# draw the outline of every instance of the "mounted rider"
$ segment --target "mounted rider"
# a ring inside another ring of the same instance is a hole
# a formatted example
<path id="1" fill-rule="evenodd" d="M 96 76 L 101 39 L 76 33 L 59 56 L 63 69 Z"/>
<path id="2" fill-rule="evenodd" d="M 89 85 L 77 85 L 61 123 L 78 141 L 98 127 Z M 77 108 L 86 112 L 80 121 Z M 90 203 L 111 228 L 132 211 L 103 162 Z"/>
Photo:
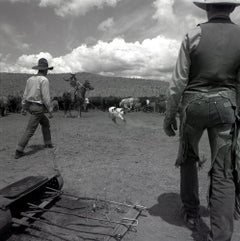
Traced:
<path id="1" fill-rule="evenodd" d="M 63 97 L 65 105 L 64 110 L 65 116 L 66 118 L 67 112 L 68 110 L 71 116 L 71 110 L 70 112 L 71 107 L 69 106 L 75 104 L 78 110 L 78 117 L 81 117 L 81 109 L 85 103 L 85 96 L 87 91 L 90 90 L 94 90 L 94 88 L 87 79 L 83 83 L 83 84 L 76 78 L 76 74 L 71 74 L 71 77 L 67 79 L 64 79 L 64 80 L 69 82 L 71 87 L 70 91 L 64 93 Z M 71 104 L 69 102 L 69 98 L 71 95 Z M 69 107 L 70 108 L 65 108 L 65 107 Z"/>
<path id="2" fill-rule="evenodd" d="M 174 136 L 177 129 L 176 113 L 181 105 L 180 126 L 180 144 L 176 165 L 180 167 L 180 194 L 183 207 L 183 214 L 186 224 L 191 228 L 196 228 L 199 223 L 199 212 L 200 202 L 199 198 L 197 165 L 200 161 L 199 154 L 199 141 L 205 129 L 208 133 L 211 151 L 211 168 L 209 174 L 210 180 L 209 199 L 211 231 L 207 241 L 230 241 L 233 231 L 233 220 L 236 192 L 239 181 L 240 162 L 237 141 L 237 123 L 240 104 L 240 28 L 232 22 L 229 16 L 240 3 L 240 0 L 192 0 L 195 5 L 206 11 L 208 19 L 206 23 L 200 24 L 186 35 L 182 43 L 170 86 L 168 95 L 166 115 L 164 121 L 164 131 L 169 136 Z"/>
<path id="3" fill-rule="evenodd" d="M 76 91 L 79 87 L 80 86 L 80 82 L 77 80 L 76 75 L 77 74 L 74 74 L 70 73 L 71 76 L 67 79 L 63 79 L 68 82 L 69 82 L 71 89 L 70 87 L 69 94 L 71 95 L 71 99 L 73 103 L 75 100 Z"/>

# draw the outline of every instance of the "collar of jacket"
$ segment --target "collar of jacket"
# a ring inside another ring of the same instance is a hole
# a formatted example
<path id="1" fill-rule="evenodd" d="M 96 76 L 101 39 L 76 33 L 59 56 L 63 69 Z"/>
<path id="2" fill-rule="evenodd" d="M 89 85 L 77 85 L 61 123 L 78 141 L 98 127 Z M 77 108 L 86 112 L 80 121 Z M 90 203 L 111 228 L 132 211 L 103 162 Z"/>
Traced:
<path id="1" fill-rule="evenodd" d="M 234 24 L 233 23 L 230 18 L 230 17 L 223 15 L 217 15 L 219 16 L 214 16 L 209 19 L 208 22 L 213 23 L 230 23 Z"/>

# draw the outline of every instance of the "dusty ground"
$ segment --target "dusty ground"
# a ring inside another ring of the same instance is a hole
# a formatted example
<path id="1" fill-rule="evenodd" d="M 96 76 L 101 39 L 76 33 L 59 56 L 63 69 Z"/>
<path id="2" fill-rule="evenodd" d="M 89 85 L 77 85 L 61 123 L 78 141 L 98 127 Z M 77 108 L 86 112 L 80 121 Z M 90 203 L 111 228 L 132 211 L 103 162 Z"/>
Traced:
<path id="1" fill-rule="evenodd" d="M 17 141 L 23 132 L 28 118 L 17 114 L 12 114 L 0 119 L 0 188 L 29 175 L 48 175 L 57 167 L 60 171 L 64 180 L 63 190 L 80 196 L 101 197 L 117 201 L 139 203 L 149 208 L 145 216 L 140 218 L 137 232 L 129 232 L 124 240 L 129 241 L 185 241 L 189 240 L 204 241 L 209 228 L 208 213 L 206 207 L 206 197 L 208 182 L 207 176 L 208 164 L 203 167 L 199 174 L 200 184 L 202 222 L 200 231 L 193 232 L 185 227 L 179 215 L 179 170 L 174 167 L 174 163 L 177 152 L 178 138 L 167 138 L 162 131 L 162 125 L 163 117 L 156 113 L 130 113 L 126 115 L 127 120 L 126 124 L 119 122 L 118 126 L 108 118 L 108 114 L 100 111 L 91 111 L 83 114 L 83 118 L 64 118 L 62 112 L 56 113 L 51 121 L 52 138 L 55 146 L 54 150 L 45 150 L 42 145 L 42 136 L 39 128 L 26 149 L 28 155 L 20 159 L 14 160 L 14 153 Z M 209 160 L 209 150 L 205 135 L 201 143 L 201 151 Z M 240 241 L 240 224 L 236 222 L 234 235 L 232 241 Z"/>

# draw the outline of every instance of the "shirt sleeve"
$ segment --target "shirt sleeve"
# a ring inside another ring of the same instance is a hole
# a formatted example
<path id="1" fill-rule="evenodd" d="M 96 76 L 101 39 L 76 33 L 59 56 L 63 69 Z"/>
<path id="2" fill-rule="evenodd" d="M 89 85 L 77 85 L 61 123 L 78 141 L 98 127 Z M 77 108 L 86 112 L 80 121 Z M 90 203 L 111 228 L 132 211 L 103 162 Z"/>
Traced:
<path id="1" fill-rule="evenodd" d="M 240 68 L 238 71 L 238 74 L 236 86 L 236 97 L 237 95 L 236 99 L 237 109 L 238 113 L 240 112 Z"/>
<path id="2" fill-rule="evenodd" d="M 172 80 L 169 87 L 167 97 L 167 110 L 166 114 L 169 116 L 175 116 L 177 112 L 181 97 L 185 88 L 186 88 L 188 81 L 189 72 L 191 61 L 190 62 L 189 49 L 188 39 L 187 35 L 186 35 L 181 45 L 177 60 L 172 76 Z"/>
<path id="3" fill-rule="evenodd" d="M 194 50 L 198 45 L 200 40 L 201 34 L 201 30 L 199 26 L 187 34 L 185 36 L 181 44 L 177 60 L 172 76 L 172 80 L 171 80 L 167 95 L 167 107 L 166 114 L 170 117 L 175 117 L 177 113 L 181 99 L 183 93 L 188 83 L 189 79 L 189 74 L 191 62 L 190 56 L 190 52 Z"/>
<path id="4" fill-rule="evenodd" d="M 43 102 L 48 111 L 48 112 L 52 112 L 51 100 L 50 97 L 49 82 L 47 78 L 44 78 L 42 82 L 41 89 L 42 96 Z"/>
<path id="5" fill-rule="evenodd" d="M 26 99 L 28 88 L 28 81 L 27 79 L 26 85 L 22 99 L 22 106 L 25 107 L 26 103 Z"/>

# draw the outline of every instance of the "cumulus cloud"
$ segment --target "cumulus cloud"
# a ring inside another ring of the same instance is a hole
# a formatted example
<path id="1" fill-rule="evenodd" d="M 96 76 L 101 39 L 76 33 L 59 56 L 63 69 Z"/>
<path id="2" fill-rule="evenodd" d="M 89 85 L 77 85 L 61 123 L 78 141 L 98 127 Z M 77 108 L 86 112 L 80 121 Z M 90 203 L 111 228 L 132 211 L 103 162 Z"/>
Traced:
<path id="1" fill-rule="evenodd" d="M 106 31 L 113 27 L 114 23 L 114 22 L 113 18 L 109 18 L 99 24 L 98 26 L 98 30 L 105 32 Z"/>
<path id="2" fill-rule="evenodd" d="M 40 53 L 36 55 L 21 55 L 14 66 L 14 72 L 23 72 L 32 73 L 31 67 L 36 64 L 39 58 L 44 57 L 49 60 L 49 64 L 54 66 L 54 73 L 81 72 L 83 71 L 100 74 L 105 74 L 115 76 L 136 77 L 151 78 L 165 80 L 169 80 L 177 56 L 180 43 L 173 39 L 168 39 L 162 36 L 158 36 L 152 39 L 147 39 L 141 42 L 127 42 L 121 38 L 116 38 L 110 42 L 99 41 L 96 45 L 89 47 L 85 45 L 82 45 L 74 49 L 73 51 L 66 55 L 54 58 L 50 53 Z"/>
<path id="3" fill-rule="evenodd" d="M 0 68 L 1 72 L 8 72 L 27 73 L 34 73 L 37 71 L 32 69 L 33 66 L 37 65 L 38 61 L 38 59 L 43 58 L 44 58 L 48 59 L 49 63 L 50 66 L 51 64 L 52 56 L 50 53 L 42 52 L 38 53 L 40 54 L 30 55 L 23 55 L 18 58 L 15 64 L 11 65 L 5 63 L 7 62 L 3 59 L 5 58 L 0 58 Z"/>
<path id="4" fill-rule="evenodd" d="M 161 31 L 164 31 L 165 34 L 172 33 L 178 34 L 182 33 L 183 34 L 189 30 L 189 29 L 193 28 L 198 24 L 207 21 L 207 15 L 205 11 L 197 7 L 192 1 L 186 0 L 154 0 L 153 5 L 155 12 L 152 18 L 158 21 L 158 26 Z M 238 24 L 240 23 L 240 19 L 239 10 L 236 9 L 231 16 L 234 22 Z"/>

